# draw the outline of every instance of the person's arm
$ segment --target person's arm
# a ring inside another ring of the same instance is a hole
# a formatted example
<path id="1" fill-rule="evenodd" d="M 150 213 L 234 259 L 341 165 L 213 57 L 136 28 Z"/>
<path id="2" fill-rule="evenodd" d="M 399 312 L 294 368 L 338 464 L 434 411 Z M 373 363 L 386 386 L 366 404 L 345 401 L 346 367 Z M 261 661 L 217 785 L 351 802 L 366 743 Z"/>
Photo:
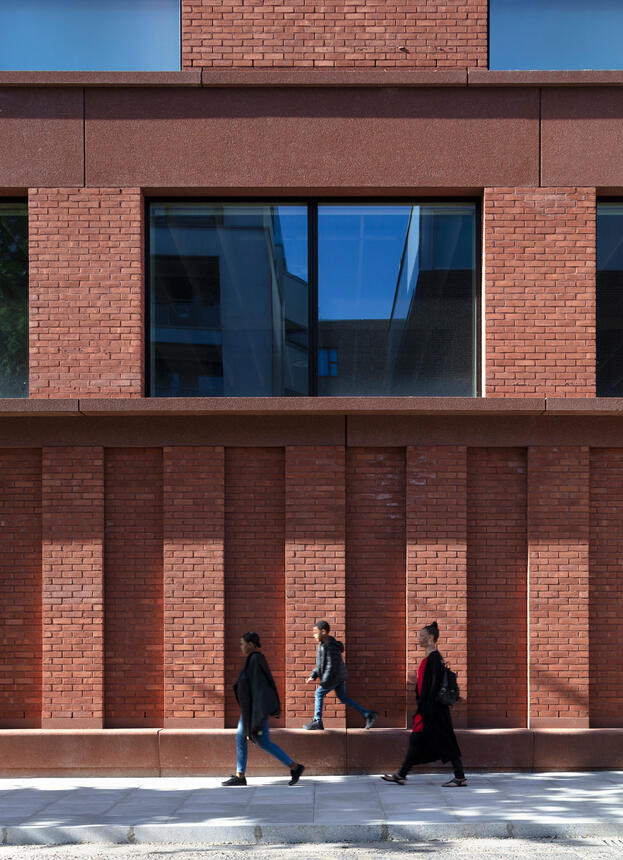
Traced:
<path id="1" fill-rule="evenodd" d="M 320 679 L 321 685 L 329 684 L 332 680 L 337 667 L 336 664 L 336 656 L 334 652 L 334 646 L 325 645 L 325 661 L 324 670 Z"/>

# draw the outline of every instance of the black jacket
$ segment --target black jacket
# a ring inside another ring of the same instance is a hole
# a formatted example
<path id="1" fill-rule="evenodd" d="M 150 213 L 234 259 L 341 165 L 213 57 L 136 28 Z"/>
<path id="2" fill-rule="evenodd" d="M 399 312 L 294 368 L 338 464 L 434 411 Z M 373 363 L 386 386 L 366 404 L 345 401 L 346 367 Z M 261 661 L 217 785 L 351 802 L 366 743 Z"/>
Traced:
<path id="1" fill-rule="evenodd" d="M 421 691 L 417 697 L 418 708 L 417 712 L 422 716 L 424 744 L 422 746 L 422 757 L 419 763 L 425 763 L 438 760 L 445 762 L 455 760 L 462 755 L 453 729 L 450 708 L 435 701 L 441 685 L 443 673 L 443 660 L 439 652 L 435 650 L 429 654 L 425 668 Z"/>
<path id="2" fill-rule="evenodd" d="M 280 717 L 281 707 L 277 689 L 266 659 L 262 653 L 255 651 L 249 655 L 234 687 L 236 698 L 240 706 L 245 734 L 248 739 L 255 741 L 265 719 L 269 716 Z"/>
<path id="3" fill-rule="evenodd" d="M 343 643 L 337 640 L 333 636 L 328 636 L 325 641 L 318 644 L 316 659 L 316 666 L 310 677 L 314 679 L 318 679 L 321 687 L 328 689 L 333 688 L 347 679 L 347 671 L 342 656 L 344 649 Z"/>

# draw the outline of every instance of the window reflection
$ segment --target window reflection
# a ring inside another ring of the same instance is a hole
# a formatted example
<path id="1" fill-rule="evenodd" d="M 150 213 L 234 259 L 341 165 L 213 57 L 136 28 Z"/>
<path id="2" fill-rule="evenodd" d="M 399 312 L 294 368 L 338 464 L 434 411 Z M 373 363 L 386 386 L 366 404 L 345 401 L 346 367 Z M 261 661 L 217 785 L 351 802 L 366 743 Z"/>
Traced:
<path id="1" fill-rule="evenodd" d="M 597 249 L 596 340 L 597 366 L 596 383 L 598 396 L 623 396 L 623 203 L 597 203 Z"/>
<path id="2" fill-rule="evenodd" d="M 307 212 L 305 207 L 232 204 L 216 205 L 173 203 L 152 205 L 150 213 L 151 237 L 151 393 L 157 396 L 243 396 L 304 395 L 308 393 L 308 358 Z"/>
<path id="3" fill-rule="evenodd" d="M 0 397 L 28 397 L 28 224 L 26 204 L 0 203 Z"/>
<path id="4" fill-rule="evenodd" d="M 448 205 L 328 205 L 319 207 L 318 216 L 318 334 L 320 351 L 331 349 L 339 355 L 339 373 L 319 373 L 318 390 L 319 395 L 474 395 L 476 391 L 475 332 L 476 316 L 475 250 L 475 208 L 473 204 Z"/>

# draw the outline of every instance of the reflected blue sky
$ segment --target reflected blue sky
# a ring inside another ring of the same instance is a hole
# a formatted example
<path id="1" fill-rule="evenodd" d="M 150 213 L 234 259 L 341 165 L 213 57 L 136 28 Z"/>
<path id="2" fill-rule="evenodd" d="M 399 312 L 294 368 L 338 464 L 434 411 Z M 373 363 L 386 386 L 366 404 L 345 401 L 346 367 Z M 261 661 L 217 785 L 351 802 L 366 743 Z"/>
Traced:
<path id="1" fill-rule="evenodd" d="M 159 71 L 171 71 L 180 69 L 180 0 L 77 0 L 0 0 L 0 70 Z"/>
<path id="2" fill-rule="evenodd" d="M 623 69 L 623 0 L 510 0 L 490 0 L 490 65 L 491 69 L 544 70 L 569 69 Z"/>

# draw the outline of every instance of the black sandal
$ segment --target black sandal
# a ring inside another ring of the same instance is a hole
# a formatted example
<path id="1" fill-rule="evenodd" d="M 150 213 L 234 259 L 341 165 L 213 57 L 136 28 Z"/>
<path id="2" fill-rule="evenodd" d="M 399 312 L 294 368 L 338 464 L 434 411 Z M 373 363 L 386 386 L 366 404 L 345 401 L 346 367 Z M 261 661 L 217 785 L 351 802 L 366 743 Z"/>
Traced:
<path id="1" fill-rule="evenodd" d="M 391 774 L 385 773 L 380 777 L 385 781 L 401 785 L 405 785 L 406 779 L 400 776 L 396 773 Z"/>

